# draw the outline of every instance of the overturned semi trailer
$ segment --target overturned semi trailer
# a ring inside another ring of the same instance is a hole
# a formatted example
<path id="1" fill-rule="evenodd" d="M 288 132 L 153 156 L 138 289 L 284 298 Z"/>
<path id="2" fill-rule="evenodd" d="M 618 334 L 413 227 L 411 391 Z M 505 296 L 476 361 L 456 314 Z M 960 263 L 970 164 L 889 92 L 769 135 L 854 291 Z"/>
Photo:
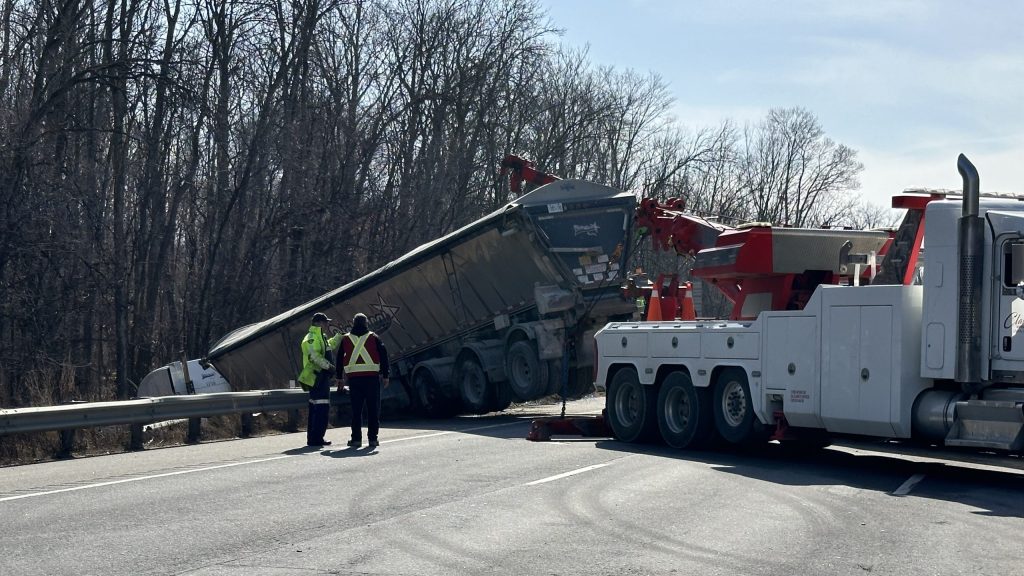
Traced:
<path id="1" fill-rule="evenodd" d="M 512 401 L 527 401 L 560 391 L 574 397 L 588 391 L 593 363 L 592 334 L 608 321 L 630 318 L 636 305 L 619 295 L 636 202 L 634 194 L 585 181 L 561 180 L 539 188 L 496 211 L 410 253 L 357 280 L 271 318 L 230 332 L 213 345 L 206 359 L 238 390 L 288 387 L 301 367 L 298 342 L 308 329 L 312 313 L 322 310 L 335 321 L 331 331 L 347 331 L 353 315 L 360 311 L 369 317 L 372 330 L 381 336 L 389 350 L 393 378 L 384 398 L 436 417 L 463 412 L 482 413 L 505 408 Z"/>

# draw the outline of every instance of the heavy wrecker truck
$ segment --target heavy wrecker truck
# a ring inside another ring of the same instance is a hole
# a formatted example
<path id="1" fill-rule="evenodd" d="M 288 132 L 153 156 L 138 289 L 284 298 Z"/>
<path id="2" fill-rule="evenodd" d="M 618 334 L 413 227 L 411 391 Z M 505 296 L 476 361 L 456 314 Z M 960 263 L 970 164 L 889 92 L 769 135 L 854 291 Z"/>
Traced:
<path id="1" fill-rule="evenodd" d="M 669 320 L 657 322 L 611 322 L 596 334 L 595 386 L 606 392 L 605 420 L 618 439 L 630 442 L 660 439 L 676 448 L 695 448 L 714 444 L 747 445 L 774 439 L 783 443 L 824 445 L 837 434 L 917 441 L 934 445 L 1020 453 L 1024 447 L 1024 251 L 1024 214 L 1020 198 L 981 196 L 977 169 L 961 154 L 957 164 L 964 183 L 961 200 L 948 193 L 905 194 L 894 197 L 893 207 L 908 210 L 896 234 L 839 230 L 803 230 L 759 226 L 721 231 L 711 246 L 695 253 L 693 274 L 720 288 L 734 304 L 729 320 Z M 920 267 L 919 255 L 926 246 L 926 267 Z"/>

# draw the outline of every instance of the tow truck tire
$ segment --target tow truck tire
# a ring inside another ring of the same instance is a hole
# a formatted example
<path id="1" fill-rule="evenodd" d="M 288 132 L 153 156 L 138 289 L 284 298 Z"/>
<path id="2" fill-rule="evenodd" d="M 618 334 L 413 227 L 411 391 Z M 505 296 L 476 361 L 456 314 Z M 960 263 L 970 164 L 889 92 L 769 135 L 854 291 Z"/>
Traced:
<path id="1" fill-rule="evenodd" d="M 674 371 L 667 375 L 663 381 L 659 390 L 657 403 L 658 425 L 663 439 L 667 445 L 678 449 L 699 448 L 706 446 L 714 433 L 714 416 L 712 412 L 710 391 L 706 388 L 695 388 L 688 373 L 682 371 Z"/>
<path id="2" fill-rule="evenodd" d="M 655 387 L 640 384 L 635 368 L 629 366 L 617 370 L 610 382 L 606 399 L 606 415 L 615 437 L 626 442 L 646 442 L 656 438 L 658 429 L 656 413 L 657 393 Z"/>
<path id="3" fill-rule="evenodd" d="M 756 434 L 752 400 L 745 371 L 739 368 L 732 367 L 722 370 L 717 379 L 714 390 L 713 409 L 715 426 L 719 434 L 726 442 L 736 445 L 743 445 L 753 440 Z"/>
<path id="4" fill-rule="evenodd" d="M 464 356 L 457 364 L 455 379 L 457 384 L 459 393 L 464 409 L 468 412 L 476 414 L 484 414 L 490 411 L 494 404 L 492 400 L 492 386 L 479 362 L 473 356 Z"/>
<path id="5" fill-rule="evenodd" d="M 521 340 L 512 344 L 509 348 L 506 357 L 505 369 L 508 380 L 508 386 L 514 399 L 521 402 L 537 399 L 544 395 L 548 382 L 548 364 L 539 360 L 535 345 L 528 340 Z"/>

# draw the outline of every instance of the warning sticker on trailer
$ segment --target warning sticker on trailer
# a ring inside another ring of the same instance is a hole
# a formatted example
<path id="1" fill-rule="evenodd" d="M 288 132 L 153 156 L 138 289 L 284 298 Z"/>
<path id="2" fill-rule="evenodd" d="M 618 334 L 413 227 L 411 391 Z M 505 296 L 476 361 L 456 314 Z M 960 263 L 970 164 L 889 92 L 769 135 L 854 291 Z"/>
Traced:
<path id="1" fill-rule="evenodd" d="M 803 390 L 790 390 L 790 401 L 794 403 L 803 403 L 810 399 L 810 395 L 807 391 Z"/>

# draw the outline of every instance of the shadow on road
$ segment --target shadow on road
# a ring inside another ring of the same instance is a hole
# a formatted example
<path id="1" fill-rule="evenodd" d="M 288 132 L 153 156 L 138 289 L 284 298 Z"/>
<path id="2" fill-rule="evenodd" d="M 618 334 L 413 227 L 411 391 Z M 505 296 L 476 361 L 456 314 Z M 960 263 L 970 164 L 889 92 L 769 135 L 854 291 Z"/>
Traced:
<path id="1" fill-rule="evenodd" d="M 1024 518 L 1024 498 L 1019 498 L 1024 485 L 1024 471 L 972 467 L 971 463 L 946 460 L 940 462 L 913 460 L 899 455 L 857 454 L 834 448 L 827 448 L 813 452 L 795 453 L 775 443 L 743 450 L 701 451 L 683 451 L 657 444 L 630 444 L 608 439 L 595 442 L 596 447 L 612 451 L 634 453 L 704 463 L 718 471 L 782 485 L 801 486 L 837 485 L 890 494 L 895 498 L 902 497 L 894 492 L 910 478 L 920 474 L 925 476 L 913 489 L 909 496 L 953 502 L 977 508 L 973 513 L 986 516 Z M 947 453 L 942 455 L 932 454 L 932 458 L 956 458 Z"/>
<path id="2" fill-rule="evenodd" d="M 829 448 L 806 452 L 795 452 L 775 443 L 742 450 L 728 449 L 697 451 L 681 451 L 659 444 L 629 444 L 609 438 L 584 438 L 577 436 L 555 436 L 554 442 L 589 442 L 599 449 L 705 463 L 718 471 L 782 485 L 803 486 L 842 486 L 888 494 L 898 499 L 897 489 L 913 476 L 924 475 L 923 479 L 913 487 L 910 496 L 954 502 L 977 508 L 972 513 L 987 516 L 1024 518 L 1024 498 L 1020 498 L 1024 483 L 1024 459 L 1016 459 L 1015 466 L 1007 467 L 1002 457 L 987 459 L 984 455 L 964 454 L 962 463 L 955 452 L 889 445 L 876 442 L 865 443 L 867 453 L 854 453 L 847 449 Z M 528 442 L 525 438 L 533 419 L 551 417 L 553 406 L 549 403 L 520 407 L 515 411 L 476 416 L 462 416 L 445 419 L 401 419 L 382 422 L 382 429 L 416 431 L 429 433 L 448 432 L 477 435 L 490 438 Z M 327 453 L 333 457 L 356 455 L 340 450 Z"/>
<path id="3" fill-rule="evenodd" d="M 364 446 L 359 448 L 343 446 L 341 448 L 330 450 L 323 450 L 320 455 L 333 458 L 345 458 L 356 457 L 375 456 L 379 454 L 378 449 L 374 447 L 370 447 Z"/>

